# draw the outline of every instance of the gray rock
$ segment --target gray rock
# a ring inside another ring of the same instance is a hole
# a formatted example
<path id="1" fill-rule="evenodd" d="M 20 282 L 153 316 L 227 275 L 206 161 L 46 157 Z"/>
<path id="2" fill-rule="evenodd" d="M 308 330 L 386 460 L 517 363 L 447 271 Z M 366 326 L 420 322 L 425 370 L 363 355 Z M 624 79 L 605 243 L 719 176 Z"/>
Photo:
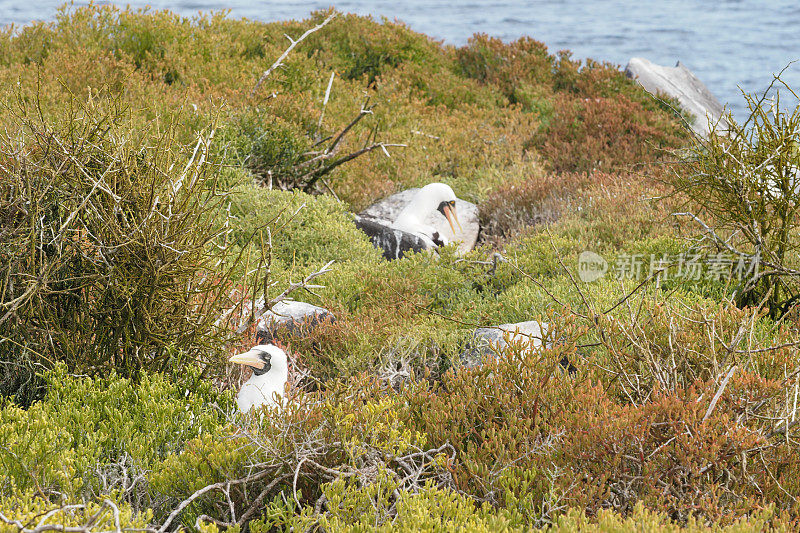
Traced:
<path id="1" fill-rule="evenodd" d="M 331 312 L 324 308 L 303 302 L 295 301 L 284 301 L 278 303 L 260 317 L 257 321 L 257 341 L 264 343 L 272 343 L 282 337 L 308 331 L 324 321 L 335 322 L 335 317 Z"/>
<path id="2" fill-rule="evenodd" d="M 504 324 L 490 328 L 479 328 L 474 331 L 470 346 L 462 355 L 462 360 L 465 366 L 472 367 L 478 366 L 487 358 L 495 357 L 507 347 L 506 334 L 511 342 L 531 342 L 529 348 L 533 351 L 542 346 L 543 340 L 547 334 L 547 324 L 536 321 L 528 321 L 512 324 Z"/>
<path id="3" fill-rule="evenodd" d="M 408 251 L 419 252 L 428 248 L 425 241 L 416 235 L 391 227 L 386 220 L 373 218 L 365 216 L 355 216 L 355 223 L 358 228 L 368 235 L 373 245 L 377 248 L 383 250 L 383 257 L 388 260 L 399 259 Z"/>
<path id="4" fill-rule="evenodd" d="M 457 198 L 456 203 L 456 214 L 463 230 L 453 233 L 445 217 L 437 211 L 430 214 L 425 222 L 436 229 L 451 242 L 460 241 L 458 251 L 463 254 L 474 248 L 477 241 L 480 228 L 478 214 L 478 207 L 474 204 Z M 361 213 L 361 217 L 370 218 L 387 225 L 392 223 L 401 211 L 412 199 L 419 189 L 413 188 L 392 195 L 372 205 Z"/>
<path id="5" fill-rule="evenodd" d="M 527 321 L 523 322 L 504 324 L 490 328 L 479 328 L 475 330 L 469 348 L 462 353 L 461 357 L 463 366 L 470 368 L 478 367 L 490 358 L 496 357 L 503 352 L 510 342 L 531 343 L 526 346 L 526 352 L 535 353 L 544 345 L 548 347 L 552 346 L 553 342 L 547 338 L 548 324 L 537 321 Z M 574 374 L 577 370 L 565 355 L 560 362 L 561 367 L 568 371 L 570 375 Z"/>
<path id="6" fill-rule="evenodd" d="M 672 68 L 655 64 L 644 58 L 632 58 L 626 67 L 625 72 L 628 77 L 634 79 L 646 90 L 652 94 L 665 94 L 678 100 L 683 107 L 695 117 L 692 128 L 699 136 L 708 137 L 710 130 L 709 126 L 717 125 L 717 131 L 722 132 L 728 129 L 728 121 L 722 116 L 724 109 L 718 100 L 709 90 L 686 66 L 679 62 Z"/>

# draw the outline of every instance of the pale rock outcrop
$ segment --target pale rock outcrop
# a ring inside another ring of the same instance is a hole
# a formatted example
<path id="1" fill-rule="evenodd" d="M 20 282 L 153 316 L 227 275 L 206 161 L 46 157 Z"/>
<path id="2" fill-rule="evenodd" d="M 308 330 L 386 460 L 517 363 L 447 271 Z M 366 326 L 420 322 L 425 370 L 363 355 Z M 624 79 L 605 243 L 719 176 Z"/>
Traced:
<path id="1" fill-rule="evenodd" d="M 646 90 L 654 95 L 663 94 L 677 99 L 683 108 L 695 116 L 691 127 L 697 134 L 703 137 L 708 137 L 710 130 L 709 126 L 716 126 L 717 132 L 722 132 L 728 129 L 728 123 L 723 116 L 724 109 L 721 103 L 699 79 L 684 65 L 679 60 L 675 67 L 667 67 L 655 64 L 645 58 L 632 58 L 625 69 L 625 74 L 636 81 Z"/>

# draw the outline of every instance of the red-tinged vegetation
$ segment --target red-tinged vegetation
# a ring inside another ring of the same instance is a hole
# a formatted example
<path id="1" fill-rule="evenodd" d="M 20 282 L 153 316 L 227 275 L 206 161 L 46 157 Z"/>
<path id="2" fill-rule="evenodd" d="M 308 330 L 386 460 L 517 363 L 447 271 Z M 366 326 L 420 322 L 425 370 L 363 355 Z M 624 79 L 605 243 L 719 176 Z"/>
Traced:
<path id="1" fill-rule="evenodd" d="M 498 187 L 480 205 L 482 240 L 497 247 L 517 237 L 553 228 L 553 224 L 558 222 L 557 234 L 575 238 L 586 249 L 601 251 L 619 250 L 634 242 L 673 234 L 678 221 L 669 215 L 677 202 L 675 198 L 664 198 L 668 189 L 646 173 L 618 174 L 596 171 L 586 173 L 570 172 L 535 175 L 526 180 Z"/>
<path id="2" fill-rule="evenodd" d="M 525 181 L 497 187 L 480 205 L 481 227 L 482 240 L 492 243 L 501 244 L 528 228 L 542 224 L 550 224 L 556 221 L 566 212 L 574 211 L 574 206 L 582 204 L 585 191 L 591 186 L 598 188 L 615 180 L 613 176 L 597 172 L 589 173 L 566 173 L 550 173 L 539 176 L 531 176 Z"/>
<path id="3" fill-rule="evenodd" d="M 596 170 L 625 173 L 641 171 L 643 167 L 655 164 L 681 145 L 682 139 L 678 129 L 670 130 L 674 121 L 668 117 L 655 114 L 645 108 L 641 103 L 620 95 L 609 97 L 590 97 L 578 98 L 571 96 L 558 97 L 550 121 L 531 138 L 525 147 L 540 152 L 550 164 L 550 168 L 557 172 L 573 171 L 588 172 Z"/>
<path id="4" fill-rule="evenodd" d="M 36 91 L 46 114 L 70 98 L 63 88 L 78 96 L 95 93 L 121 96 L 134 109 L 147 109 L 143 118 L 174 119 L 183 126 L 180 133 L 186 143 L 222 109 L 228 120 L 220 149 L 222 162 L 244 163 L 259 174 L 291 188 L 295 151 L 281 151 L 280 145 L 306 150 L 345 127 L 358 112 L 366 93 L 377 107 L 356 126 L 339 148 L 341 155 L 353 152 L 368 142 L 407 143 L 407 148 L 390 149 L 391 159 L 378 149 L 333 172 L 327 181 L 337 194 L 357 209 L 391 191 L 437 179 L 453 184 L 460 195 L 477 201 L 522 164 L 538 170 L 543 163 L 553 170 L 617 170 L 662 160 L 664 148 L 677 147 L 685 138 L 668 108 L 662 108 L 610 64 L 573 62 L 566 54 L 550 55 L 543 44 L 527 37 L 508 44 L 480 35 L 461 48 L 447 47 L 400 24 L 378 23 L 352 15 L 341 15 L 303 42 L 251 97 L 256 78 L 285 50 L 285 34 L 300 35 L 308 25 L 297 21 L 268 24 L 228 19 L 220 14 L 189 20 L 166 12 L 119 11 L 111 7 L 74 8 L 59 16 L 57 23 L 31 26 L 0 40 L 0 78 L 10 88 L 21 82 L 20 90 L 29 99 Z M 328 104 L 322 105 L 331 74 L 335 74 Z M 530 163 L 531 154 L 545 157 L 543 161 Z M 312 20 L 319 23 L 325 13 L 317 13 Z"/>

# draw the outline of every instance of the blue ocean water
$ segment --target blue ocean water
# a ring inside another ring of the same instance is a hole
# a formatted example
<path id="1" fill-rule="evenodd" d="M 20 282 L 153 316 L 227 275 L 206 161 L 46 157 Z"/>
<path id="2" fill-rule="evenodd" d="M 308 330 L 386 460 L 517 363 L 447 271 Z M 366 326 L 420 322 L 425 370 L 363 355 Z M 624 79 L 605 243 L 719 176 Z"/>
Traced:
<path id="1" fill-rule="evenodd" d="M 342 0 L 335 4 L 337 10 L 400 20 L 414 29 L 451 44 L 462 45 L 475 33 L 485 33 L 510 41 L 525 34 L 543 42 L 553 51 L 568 49 L 578 58 L 588 57 L 624 66 L 631 57 L 640 56 L 660 64 L 672 66 L 679 60 L 689 67 L 739 118 L 745 114 L 740 89 L 750 92 L 763 91 L 772 79 L 772 75 L 800 57 L 800 2 L 796 0 L 526 0 L 467 0 L 462 2 L 409 0 Z M 305 18 L 311 11 L 330 7 L 332 0 L 265 1 L 231 0 L 200 0 L 154 1 L 126 0 L 119 4 L 135 7 L 150 5 L 154 9 L 168 9 L 189 16 L 201 11 L 230 10 L 230 16 L 266 21 Z M 28 23 L 33 20 L 52 20 L 63 0 L 0 0 L 0 25 Z M 782 77 L 800 92 L 800 67 L 800 63 L 789 67 Z M 74 5 L 86 4 L 77 0 Z"/>

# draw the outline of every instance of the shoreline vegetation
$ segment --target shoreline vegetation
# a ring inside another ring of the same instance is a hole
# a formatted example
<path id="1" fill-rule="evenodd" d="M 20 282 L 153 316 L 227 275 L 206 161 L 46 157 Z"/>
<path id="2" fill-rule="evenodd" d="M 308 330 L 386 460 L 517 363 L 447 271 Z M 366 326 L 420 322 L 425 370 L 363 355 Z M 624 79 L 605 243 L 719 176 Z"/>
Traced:
<path id="1" fill-rule="evenodd" d="M 797 226 L 800 113 L 746 95 L 752 117 L 723 135 L 694 138 L 676 101 L 652 97 L 609 63 L 576 61 L 528 37 L 509 43 L 478 34 L 462 47 L 444 45 L 401 24 L 324 10 L 304 20 L 268 23 L 231 19 L 223 13 L 184 18 L 168 12 L 91 6 L 61 9 L 54 22 L 0 30 L 0 477 L 0 533 L 135 531 L 494 531 L 796 531 L 800 523 L 800 458 L 798 436 L 800 256 Z M 387 262 L 356 227 L 352 215 L 392 193 L 441 181 L 479 209 L 481 231 L 477 248 L 460 256 L 452 245 Z M 291 363 L 286 404 L 244 417 L 236 412 L 234 397 L 244 375 L 226 360 L 256 344 L 254 302 L 276 303 L 289 297 L 322 307 L 337 318 L 279 337 Z M 462 363 L 476 329 L 536 320 L 549 324 L 544 346 L 507 336 L 499 353 L 471 369 Z"/>

